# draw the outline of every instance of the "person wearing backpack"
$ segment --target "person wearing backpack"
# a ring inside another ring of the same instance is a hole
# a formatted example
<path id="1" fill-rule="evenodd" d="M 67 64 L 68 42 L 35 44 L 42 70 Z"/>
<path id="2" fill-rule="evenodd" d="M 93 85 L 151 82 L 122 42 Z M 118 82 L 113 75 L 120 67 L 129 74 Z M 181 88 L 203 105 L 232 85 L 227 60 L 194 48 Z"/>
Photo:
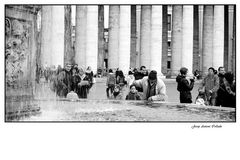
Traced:
<path id="1" fill-rule="evenodd" d="M 106 87 L 107 85 L 106 91 L 108 99 L 109 97 L 109 89 L 112 95 L 115 85 L 116 79 L 114 74 L 112 70 L 113 69 L 109 69 L 109 72 L 107 78 Z"/>

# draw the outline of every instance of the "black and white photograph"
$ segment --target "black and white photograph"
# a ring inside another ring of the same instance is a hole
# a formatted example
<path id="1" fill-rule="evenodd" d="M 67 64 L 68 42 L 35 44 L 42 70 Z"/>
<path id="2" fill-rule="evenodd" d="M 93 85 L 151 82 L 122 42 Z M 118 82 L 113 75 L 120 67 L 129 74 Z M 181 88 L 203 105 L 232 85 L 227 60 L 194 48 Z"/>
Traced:
<path id="1" fill-rule="evenodd" d="M 72 160 L 76 159 L 89 160 L 133 160 L 137 159 L 150 160 L 176 160 L 239 159 L 240 156 L 236 146 L 240 143 L 239 133 L 239 115 L 238 111 L 239 97 L 239 71 L 237 51 L 238 47 L 239 6 L 236 0 L 222 1 L 163 1 L 149 0 L 131 1 L 127 0 L 117 1 L 94 0 L 44 1 L 14 0 L 9 2 L 4 0 L 1 4 L 2 44 L 1 73 L 1 104 L 0 143 L 3 160 L 49 160 Z"/>
<path id="2" fill-rule="evenodd" d="M 81 122 L 85 121 L 92 122 L 153 122 L 172 121 L 176 122 L 203 121 L 212 122 L 219 121 L 236 122 L 236 5 L 232 4 L 218 5 L 128 5 L 124 4 L 118 5 L 49 5 L 45 4 L 39 5 L 9 5 L 5 4 L 5 121 L 76 121 Z"/>

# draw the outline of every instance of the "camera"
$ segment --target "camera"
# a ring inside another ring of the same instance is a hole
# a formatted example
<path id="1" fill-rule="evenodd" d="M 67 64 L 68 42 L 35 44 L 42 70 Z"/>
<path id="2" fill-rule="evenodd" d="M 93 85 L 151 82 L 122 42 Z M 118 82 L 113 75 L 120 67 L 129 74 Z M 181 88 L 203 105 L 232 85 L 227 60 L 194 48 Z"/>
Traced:
<path id="1" fill-rule="evenodd" d="M 193 76 L 190 80 L 190 81 L 194 81 L 195 80 L 195 76 Z"/>

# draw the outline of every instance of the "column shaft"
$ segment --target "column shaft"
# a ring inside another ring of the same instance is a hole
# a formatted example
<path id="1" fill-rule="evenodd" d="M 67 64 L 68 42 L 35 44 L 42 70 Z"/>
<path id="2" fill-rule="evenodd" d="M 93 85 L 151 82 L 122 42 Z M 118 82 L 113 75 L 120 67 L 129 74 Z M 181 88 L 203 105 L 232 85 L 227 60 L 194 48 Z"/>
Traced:
<path id="1" fill-rule="evenodd" d="M 119 17 L 120 7 L 117 5 L 110 5 L 109 8 L 109 35 L 108 52 L 108 68 L 118 68 L 118 60 L 119 36 Z"/>
<path id="2" fill-rule="evenodd" d="M 140 47 L 140 30 L 141 24 L 140 26 L 141 20 L 141 7 L 142 6 L 138 5 L 136 7 L 136 33 L 137 31 L 136 35 L 137 37 L 136 50 L 137 54 L 136 59 L 136 67 L 139 68 L 140 68 L 141 62 L 140 49 L 141 45 Z"/>
<path id="3" fill-rule="evenodd" d="M 81 6 L 76 6 L 76 28 L 75 32 L 76 34 L 75 51 L 75 59 L 76 65 L 77 63 L 79 67 L 85 67 L 86 65 L 86 24 L 87 20 L 86 18 L 87 12 L 86 14 L 87 8 L 86 6 L 79 5 Z"/>
<path id="4" fill-rule="evenodd" d="M 65 25 L 64 42 L 64 61 L 65 65 L 67 63 L 73 64 L 74 62 L 74 57 L 72 49 L 72 34 L 71 29 L 72 31 L 71 15 L 71 6 L 69 5 L 65 6 L 64 5 L 65 15 Z"/>
<path id="5" fill-rule="evenodd" d="M 199 5 L 194 5 L 194 25 L 193 23 L 194 28 L 193 35 L 194 33 L 193 38 L 193 73 L 196 70 L 200 71 L 200 53 L 199 48 L 200 50 L 199 45 L 200 45 L 199 42 L 200 42 L 199 39 Z"/>
<path id="6" fill-rule="evenodd" d="M 59 65 L 64 66 L 64 6 L 52 6 L 52 32 L 51 37 L 52 35 L 52 45 L 51 43 L 52 49 L 52 65 L 55 65 L 56 67 Z"/>
<path id="7" fill-rule="evenodd" d="M 99 5 L 98 8 L 98 16 L 99 14 L 98 19 L 98 68 L 104 69 L 102 68 L 104 68 L 104 7 L 103 5 Z"/>
<path id="8" fill-rule="evenodd" d="M 188 74 L 190 75 L 192 74 L 193 58 L 193 6 L 191 5 L 184 5 L 183 8 L 183 12 L 182 33 L 182 66 L 188 68 Z"/>
<path id="9" fill-rule="evenodd" d="M 141 62 L 141 66 L 145 65 L 148 70 L 150 67 L 151 60 L 150 53 L 150 47 L 151 29 L 151 6 L 141 6 L 141 34 L 140 32 L 141 39 L 140 46 Z"/>
<path id="10" fill-rule="evenodd" d="M 162 72 L 165 76 L 167 73 L 167 69 L 168 53 L 168 10 L 167 5 L 163 5 L 162 8 L 163 12 L 162 13 Z"/>
<path id="11" fill-rule="evenodd" d="M 233 71 L 232 65 L 233 63 L 232 54 L 233 56 L 233 25 L 234 15 L 233 6 L 231 5 L 229 5 L 228 12 L 228 17 L 229 21 L 228 26 L 229 30 L 227 31 L 229 35 L 228 38 L 228 47 L 229 45 L 228 50 L 228 71 Z"/>
<path id="12" fill-rule="evenodd" d="M 198 11 L 199 15 L 199 52 L 200 58 L 199 67 L 200 71 L 203 71 L 203 5 L 199 5 L 199 13 Z"/>
<path id="13" fill-rule="evenodd" d="M 173 24 L 172 31 L 172 41 L 171 39 L 172 47 L 172 76 L 175 77 L 179 72 L 179 70 L 182 66 L 182 32 L 182 28 L 183 10 L 181 5 L 174 5 L 173 8 L 173 12 L 172 17 L 173 15 L 172 26 Z"/>
<path id="14" fill-rule="evenodd" d="M 52 7 L 50 6 L 42 6 L 41 17 L 41 53 L 40 57 L 41 61 L 41 65 L 45 66 L 43 67 L 50 66 L 52 64 L 52 60 L 51 41 L 51 37 L 52 15 Z"/>
<path id="15" fill-rule="evenodd" d="M 213 59 L 212 60 L 213 54 L 213 6 L 206 5 L 205 7 L 204 5 L 203 22 L 203 56 L 203 75 L 206 75 L 208 71 L 208 68 L 213 66 L 212 65 Z"/>
<path id="16" fill-rule="evenodd" d="M 86 35 L 86 67 L 90 66 L 92 69 L 93 73 L 95 73 L 97 72 L 98 50 L 98 7 L 97 5 L 93 5 L 91 6 L 87 6 L 87 23 L 86 28 L 87 26 Z"/>
<path id="17" fill-rule="evenodd" d="M 229 20 L 228 15 L 229 17 L 228 10 L 228 5 L 224 5 L 224 65 L 223 65 L 226 71 L 228 71 L 228 58 L 229 42 Z"/>
<path id="18" fill-rule="evenodd" d="M 136 34 L 137 27 L 136 22 L 136 5 L 131 5 L 131 45 L 130 60 L 130 67 L 135 68 L 136 66 L 136 57 L 137 59 L 136 51 L 137 35 L 136 36 L 137 32 Z"/>
<path id="19" fill-rule="evenodd" d="M 127 5 L 123 5 L 125 6 L 120 6 L 120 13 L 119 38 L 119 69 L 123 71 L 124 74 L 127 74 L 129 70 L 130 66 L 130 35 L 131 37 L 130 28 L 130 24 L 131 18 L 130 20 L 131 11 L 131 7 Z"/>
<path id="20" fill-rule="evenodd" d="M 151 23 L 151 52 L 150 50 L 151 56 L 150 55 L 151 59 L 150 68 L 152 70 L 156 70 L 158 74 L 158 76 L 162 76 L 161 68 L 162 66 L 162 6 L 160 5 L 154 5 L 152 6 Z"/>
<path id="21" fill-rule="evenodd" d="M 224 6 L 222 5 L 217 5 L 215 6 L 214 7 L 214 26 L 213 43 L 213 66 L 216 70 L 219 67 L 224 65 L 224 30 Z"/>

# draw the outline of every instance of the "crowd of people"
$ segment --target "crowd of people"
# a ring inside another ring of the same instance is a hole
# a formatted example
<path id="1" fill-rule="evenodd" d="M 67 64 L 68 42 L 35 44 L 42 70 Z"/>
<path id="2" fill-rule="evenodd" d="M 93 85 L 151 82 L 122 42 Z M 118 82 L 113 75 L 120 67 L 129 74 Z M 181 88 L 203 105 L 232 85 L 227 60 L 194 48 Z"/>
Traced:
<path id="1" fill-rule="evenodd" d="M 136 69 L 132 69 L 127 73 L 129 74 L 125 77 L 122 71 L 117 69 L 114 74 L 112 69 L 109 69 L 109 73 L 107 77 L 107 83 L 106 81 L 107 89 L 106 87 L 107 97 L 111 99 L 116 99 L 121 100 L 119 99 L 134 100 L 140 100 L 157 101 L 155 100 L 162 101 L 166 101 L 167 99 L 166 91 L 166 87 L 163 81 L 162 80 L 157 78 L 157 72 L 153 69 L 148 75 L 148 72 L 145 66 L 141 66 L 139 70 L 135 68 Z M 123 95 L 124 87 L 128 87 L 127 88 L 130 92 L 124 98 Z M 110 90 L 110 95 L 109 93 Z"/>
<path id="2" fill-rule="evenodd" d="M 194 103 L 201 105 L 205 105 L 231 107 L 236 107 L 236 84 L 233 73 L 229 72 L 225 72 L 225 67 L 219 67 L 217 72 L 212 66 L 208 70 L 208 74 L 203 78 L 199 88 L 198 89 L 198 95 L 194 102 L 192 97 L 191 92 L 194 87 L 195 80 L 198 79 L 199 74 L 195 72 L 193 77 L 187 80 L 188 68 L 182 67 L 179 74 L 176 78 L 177 88 L 180 94 L 180 103 Z M 109 99 L 126 100 L 136 100 L 159 101 L 166 101 L 167 99 L 165 83 L 157 76 L 157 72 L 154 70 L 148 71 L 145 66 L 141 66 L 140 69 L 129 69 L 128 75 L 124 75 L 123 71 L 118 69 L 114 70 L 109 68 L 106 83 L 106 94 Z M 53 68 L 47 68 L 41 72 L 47 82 L 50 82 L 50 89 L 55 92 L 57 96 L 65 98 L 66 97 L 86 98 L 90 90 L 94 83 L 94 76 L 90 66 L 85 70 L 75 65 L 68 64 L 62 69 L 59 65 L 57 69 Z M 123 95 L 126 90 L 128 93 Z"/>
<path id="3" fill-rule="evenodd" d="M 223 67 L 219 67 L 217 71 L 212 67 L 211 66 L 208 70 L 208 74 L 204 77 L 200 86 L 198 90 L 198 95 L 196 98 L 195 103 L 201 105 L 219 106 L 228 107 L 236 107 L 236 83 L 234 79 L 234 76 L 232 72 L 226 72 L 225 74 L 225 68 Z M 176 80 L 178 84 L 177 89 L 180 93 L 180 103 L 192 103 L 192 99 L 191 90 L 193 89 L 194 85 L 195 77 L 194 77 L 190 79 L 190 84 L 189 82 L 186 78 L 187 72 L 188 74 L 188 69 L 184 67 L 183 66 L 180 70 L 180 74 L 177 76 Z"/>
<path id="4" fill-rule="evenodd" d="M 40 70 L 40 75 L 44 77 L 46 82 L 50 84 L 50 86 L 51 90 L 55 92 L 58 97 L 65 98 L 72 95 L 76 94 L 78 98 L 87 98 L 89 91 L 94 83 L 94 80 L 93 73 L 90 66 L 85 70 L 77 65 L 66 64 L 64 68 L 63 67 L 62 69 L 60 65 L 56 70 L 54 67 L 46 68 L 42 70 Z"/>

